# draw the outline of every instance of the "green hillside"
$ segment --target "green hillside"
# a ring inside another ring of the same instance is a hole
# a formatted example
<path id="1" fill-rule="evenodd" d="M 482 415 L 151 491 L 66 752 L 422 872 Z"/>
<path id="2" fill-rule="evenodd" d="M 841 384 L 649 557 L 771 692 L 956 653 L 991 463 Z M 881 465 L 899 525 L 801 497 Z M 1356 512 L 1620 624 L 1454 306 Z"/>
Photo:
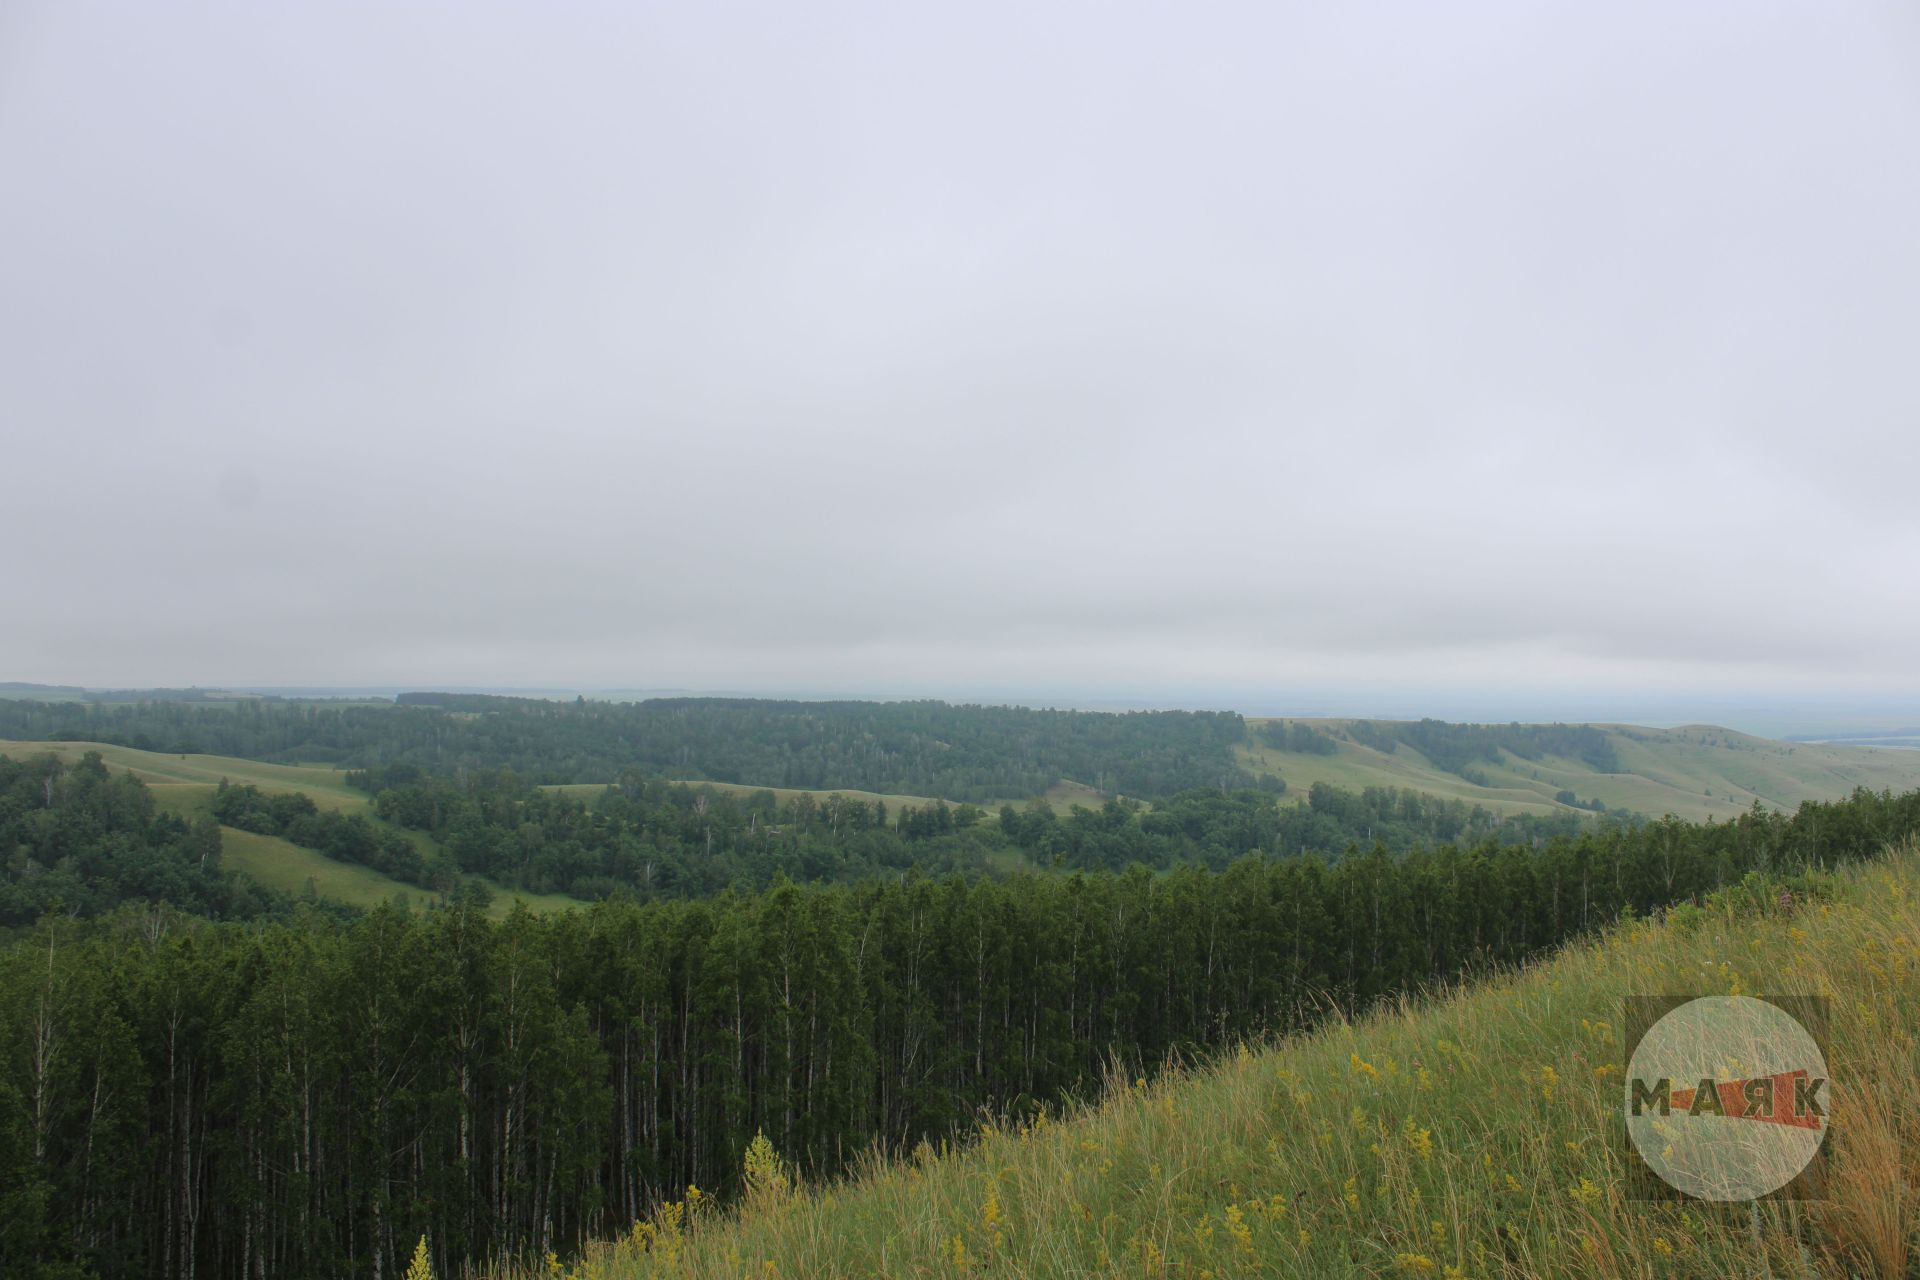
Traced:
<path id="1" fill-rule="evenodd" d="M 285 765 L 224 756 L 167 754 L 96 742 L 0 740 L 0 754 L 17 758 L 50 753 L 70 762 L 96 750 L 110 768 L 129 771 L 147 785 L 163 809 L 189 817 L 209 816 L 212 797 L 221 780 L 270 792 L 301 792 L 323 809 L 362 816 L 376 826 L 400 832 L 427 851 L 433 842 L 426 833 L 406 830 L 377 817 L 368 794 L 345 783 L 345 771 L 328 765 Z M 431 893 L 361 865 L 340 861 L 278 837 L 222 826 L 223 864 L 273 890 L 296 896 L 308 894 L 352 906 L 369 907 L 401 897 L 417 901 Z M 490 914 L 500 918 L 521 902 L 538 911 L 562 910 L 584 904 L 563 894 L 537 894 L 498 885 L 477 876 L 495 892 Z M 883 801 L 895 815 L 938 803 L 934 797 L 868 793 L 849 789 L 836 793 L 864 802 Z M 769 789 L 782 801 L 807 793 L 819 798 L 835 792 L 696 782 L 690 784 L 742 796 Z M 1090 789 L 1063 783 L 1047 796 L 1063 808 L 1072 803 L 1098 804 L 1102 797 Z M 606 789 L 604 784 L 561 784 L 549 789 L 590 800 Z M 995 865 L 1011 871 L 1018 859 L 1007 853 Z"/>
<path id="2" fill-rule="evenodd" d="M 324 810 L 360 814 L 379 826 L 399 830 L 375 816 L 369 796 L 346 784 L 343 772 L 328 766 L 285 765 L 212 755 L 171 755 L 100 743 L 0 741 L 0 754 L 17 758 L 50 753 L 70 762 L 96 750 L 110 768 L 130 771 L 150 788 L 162 809 L 190 817 L 209 816 L 212 797 L 221 779 L 236 785 L 253 785 L 266 792 L 303 792 Z M 298 896 L 311 892 L 324 899 L 358 907 L 370 907 L 402 897 L 415 901 L 433 896 L 427 890 L 281 839 L 222 825 L 221 854 L 222 864 L 277 892 Z M 535 910 L 550 911 L 582 905 L 578 900 L 560 895 L 535 895 L 490 885 L 496 895 L 489 913 L 503 917 L 518 901 Z M 423 833 L 402 832 L 417 843 L 431 843 Z"/>
<path id="3" fill-rule="evenodd" d="M 1277 750 L 1263 743 L 1259 730 L 1272 720 L 1250 720 L 1249 743 L 1236 752 L 1244 768 L 1281 775 L 1291 791 L 1304 791 L 1318 781 L 1357 791 L 1370 786 L 1389 786 L 1454 797 L 1506 813 L 1546 813 L 1561 807 L 1555 794 L 1570 790 L 1578 800 L 1655 816 L 1671 813 L 1688 819 L 1728 818 L 1758 802 L 1769 808 L 1791 808 L 1806 799 L 1838 799 L 1858 787 L 1904 791 L 1920 785 L 1920 752 L 1895 748 L 1780 742 L 1709 725 L 1662 729 L 1620 725 L 1600 726 L 1616 752 L 1618 772 L 1602 772 L 1586 761 L 1557 756 L 1528 761 L 1503 750 L 1499 762 L 1476 765 L 1487 785 L 1481 785 L 1441 768 L 1405 742 L 1389 753 L 1355 740 L 1352 719 L 1303 720 L 1334 739 L 1332 754 Z"/>
<path id="4" fill-rule="evenodd" d="M 49 753 L 74 762 L 90 751 L 98 752 L 109 767 L 130 770 L 164 798 L 169 787 L 214 786 L 223 778 L 234 784 L 253 784 L 265 790 L 299 790 L 307 793 L 322 807 L 341 810 L 365 809 L 367 796 L 348 786 L 342 772 L 327 766 L 284 765 L 237 758 L 206 755 L 174 755 L 97 742 L 0 740 L 0 754 L 18 756 Z"/>
<path id="5" fill-rule="evenodd" d="M 1887 861 L 1802 885 L 1793 905 L 1782 906 L 1772 885 L 1732 890 L 1666 925 L 1631 922 L 1512 976 L 1229 1056 L 1217 1065 L 1144 1084 L 1115 1080 L 1105 1101 L 1055 1124 L 986 1125 L 957 1153 L 921 1150 L 900 1161 L 875 1160 L 851 1183 L 798 1187 L 767 1147 L 744 1153 L 749 1198 L 737 1211 L 713 1211 L 693 1188 L 624 1238 L 539 1273 L 613 1280 L 654 1276 L 815 1278 L 869 1276 L 1400 1277 L 1908 1277 L 1920 1255 L 1920 1109 L 1910 1104 L 1920 1009 L 1920 860 L 1911 847 Z M 1629 1199 L 1632 1160 L 1621 1119 L 1621 1004 L 1627 996 L 1771 990 L 1777 985 L 1833 997 L 1828 1060 L 1835 1065 L 1829 1193 L 1822 1201 L 1733 1206 Z"/>

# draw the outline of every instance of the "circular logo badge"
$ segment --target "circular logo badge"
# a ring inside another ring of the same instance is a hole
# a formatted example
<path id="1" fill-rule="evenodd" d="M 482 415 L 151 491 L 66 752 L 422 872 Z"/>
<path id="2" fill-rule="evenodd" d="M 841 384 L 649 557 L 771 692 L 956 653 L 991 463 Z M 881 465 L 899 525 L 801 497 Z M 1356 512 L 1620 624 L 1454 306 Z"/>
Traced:
<path id="1" fill-rule="evenodd" d="M 1627 1065 L 1624 1103 L 1630 1139 L 1649 1168 L 1671 1186 L 1688 1195 L 1710 1201 L 1749 1201 L 1780 1190 L 1807 1168 L 1819 1151 L 1827 1131 L 1827 1066 L 1818 1044 L 1800 1021 L 1772 1002 L 1743 996 L 1711 996 L 1690 1000 L 1668 1011 L 1645 1031 Z"/>

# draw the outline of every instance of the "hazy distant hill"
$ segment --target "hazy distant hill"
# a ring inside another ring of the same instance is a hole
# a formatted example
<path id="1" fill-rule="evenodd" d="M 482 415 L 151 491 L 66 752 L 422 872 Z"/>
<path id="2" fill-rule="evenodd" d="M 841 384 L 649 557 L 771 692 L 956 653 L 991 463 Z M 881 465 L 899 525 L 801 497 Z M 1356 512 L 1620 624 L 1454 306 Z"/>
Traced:
<path id="1" fill-rule="evenodd" d="M 1584 808 L 1596 800 L 1608 807 L 1657 816 L 1668 813 L 1690 818 L 1729 817 L 1759 802 L 1768 807 L 1791 807 L 1803 800 L 1840 798 L 1856 788 L 1904 790 L 1920 786 L 1920 753 L 1891 747 L 1776 741 L 1714 726 L 1690 725 L 1668 730 L 1624 725 L 1593 726 L 1611 750 L 1610 769 L 1573 755 L 1547 754 L 1531 760 L 1502 748 L 1493 760 L 1476 759 L 1454 772 L 1408 742 L 1368 731 L 1407 723 L 1351 720 L 1250 720 L 1250 742 L 1237 752 L 1244 768 L 1280 774 L 1294 792 L 1321 781 L 1350 789 L 1389 786 L 1455 797 L 1508 812 L 1548 812 L 1565 804 L 1564 792 Z M 1329 740 L 1320 751 L 1276 749 L 1265 741 L 1269 724 L 1306 724 Z"/>
<path id="2" fill-rule="evenodd" d="M 1439 721 L 1245 719 L 1230 712 L 1100 713 L 942 703 L 693 698 L 620 703 L 423 693 L 400 695 L 400 705 L 296 702 L 193 690 L 160 700 L 60 700 L 37 688 L 27 696 L 0 697 L 0 738 L 110 742 L 173 755 L 207 753 L 286 763 L 413 764 L 439 774 L 510 766 L 523 781 L 551 784 L 606 783 L 632 773 L 651 778 L 700 779 L 743 786 L 935 797 L 994 805 L 1050 795 L 1095 806 L 1113 793 L 1149 800 L 1183 790 L 1256 788 L 1304 798 L 1316 782 L 1353 790 L 1390 787 L 1452 798 L 1507 814 L 1617 811 L 1702 818 L 1844 796 L 1857 787 L 1902 790 L 1920 786 L 1920 753 L 1880 744 L 1781 742 L 1708 725 L 1659 730 L 1628 725 L 1455 723 Z"/>
<path id="3" fill-rule="evenodd" d="M 37 684 L 29 682 L 11 681 L 0 681 L 0 698 L 30 700 L 65 701 L 82 699 L 86 691 L 81 687 Z"/>

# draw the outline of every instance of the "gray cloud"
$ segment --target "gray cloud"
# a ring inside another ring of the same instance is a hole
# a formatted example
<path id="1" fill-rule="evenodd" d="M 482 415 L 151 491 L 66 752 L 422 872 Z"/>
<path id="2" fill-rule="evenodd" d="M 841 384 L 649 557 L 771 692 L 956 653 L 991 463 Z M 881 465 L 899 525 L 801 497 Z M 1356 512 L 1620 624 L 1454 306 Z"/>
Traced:
<path id="1" fill-rule="evenodd" d="M 1920 453 L 1920 23 L 1909 8 L 1732 3 L 1681 6 L 609 5 L 10 5 L 0 36 L 0 435 L 14 553 L 0 570 L 0 677 L 95 683 L 470 683 L 1171 694 L 1266 688 L 1920 693 L 1909 659 L 1920 639 L 1920 528 L 1907 489 Z"/>

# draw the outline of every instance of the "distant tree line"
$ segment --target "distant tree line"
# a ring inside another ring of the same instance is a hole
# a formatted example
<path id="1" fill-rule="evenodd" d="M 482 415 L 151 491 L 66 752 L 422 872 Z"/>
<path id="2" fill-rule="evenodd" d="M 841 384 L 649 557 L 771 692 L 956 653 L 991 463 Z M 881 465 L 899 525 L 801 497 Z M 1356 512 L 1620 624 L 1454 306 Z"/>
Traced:
<path id="1" fill-rule="evenodd" d="M 505 1252 L 564 1251 L 588 1234 L 617 1231 L 663 1196 L 732 1190 L 743 1147 L 761 1129 L 810 1176 L 835 1173 L 876 1140 L 898 1149 L 953 1134 L 987 1105 L 1019 1112 L 1097 1089 L 1109 1061 L 1149 1071 L 1171 1052 L 1202 1050 L 1532 955 L 1619 916 L 1684 901 L 1759 871 L 1779 875 L 1868 855 L 1920 829 L 1920 797 L 1857 793 L 1850 800 L 1724 822 L 1596 826 L 1540 844 L 1445 845 L 1396 857 L 1380 844 L 1336 859 L 1241 857 L 1221 871 L 1027 873 L 1003 880 L 907 877 L 676 901 L 607 901 L 575 913 L 492 922 L 471 909 L 380 909 L 352 922 L 303 913 L 276 923 L 212 924 L 136 906 L 94 923 L 51 914 L 0 954 L 0 1269 L 9 1275 L 316 1276 L 392 1274 L 423 1233 L 446 1268 Z"/>
<path id="2" fill-rule="evenodd" d="M 1337 740 L 1329 733 L 1305 722 L 1296 720 L 1291 721 L 1273 720 L 1260 725 L 1257 735 L 1262 742 L 1276 750 L 1324 755 L 1333 754 L 1338 748 Z"/>
<path id="3" fill-rule="evenodd" d="M 1042 802 L 1020 810 L 1008 805 L 1000 810 L 1000 829 L 1037 864 L 1078 869 L 1121 869 L 1136 863 L 1158 868 L 1194 863 L 1219 871 L 1235 858 L 1251 853 L 1293 854 L 1315 852 L 1325 855 L 1376 844 L 1394 853 L 1442 843 L 1494 840 L 1529 844 L 1579 833 L 1592 821 L 1572 813 L 1503 816 L 1466 802 L 1398 788 L 1370 787 L 1358 793 L 1316 782 L 1303 803 L 1285 803 L 1258 791 L 1193 790 L 1162 798 L 1149 809 L 1136 803 L 1112 800 L 1096 811 L 1077 807 L 1063 819 Z"/>
<path id="4" fill-rule="evenodd" d="M 80 691 L 78 700 L 97 703 L 125 703 L 172 702 L 214 704 L 228 704 L 253 701 L 284 702 L 288 700 L 281 694 L 237 694 L 224 690 L 189 687 L 185 688 L 164 688 L 97 690 Z"/>
<path id="5" fill-rule="evenodd" d="M 409 694 L 392 706 L 347 706 L 254 700 L 209 705 L 178 701 L 96 704 L 0 700 L 0 738 L 97 741 L 171 753 L 210 753 L 286 762 L 334 763 L 357 768 L 405 762 L 448 775 L 462 769 L 509 767 L 528 781 L 550 783 L 616 782 L 631 770 L 653 777 L 720 781 L 757 786 L 933 795 L 956 801 L 997 801 L 1038 795 L 1066 778 L 1106 791 L 1150 797 L 1188 788 L 1254 785 L 1258 781 L 1236 763 L 1232 750 L 1246 741 L 1245 721 L 1231 711 L 1103 713 L 914 702 L 812 702 L 703 698 L 657 699 L 638 703 L 562 702 L 475 695 Z"/>

